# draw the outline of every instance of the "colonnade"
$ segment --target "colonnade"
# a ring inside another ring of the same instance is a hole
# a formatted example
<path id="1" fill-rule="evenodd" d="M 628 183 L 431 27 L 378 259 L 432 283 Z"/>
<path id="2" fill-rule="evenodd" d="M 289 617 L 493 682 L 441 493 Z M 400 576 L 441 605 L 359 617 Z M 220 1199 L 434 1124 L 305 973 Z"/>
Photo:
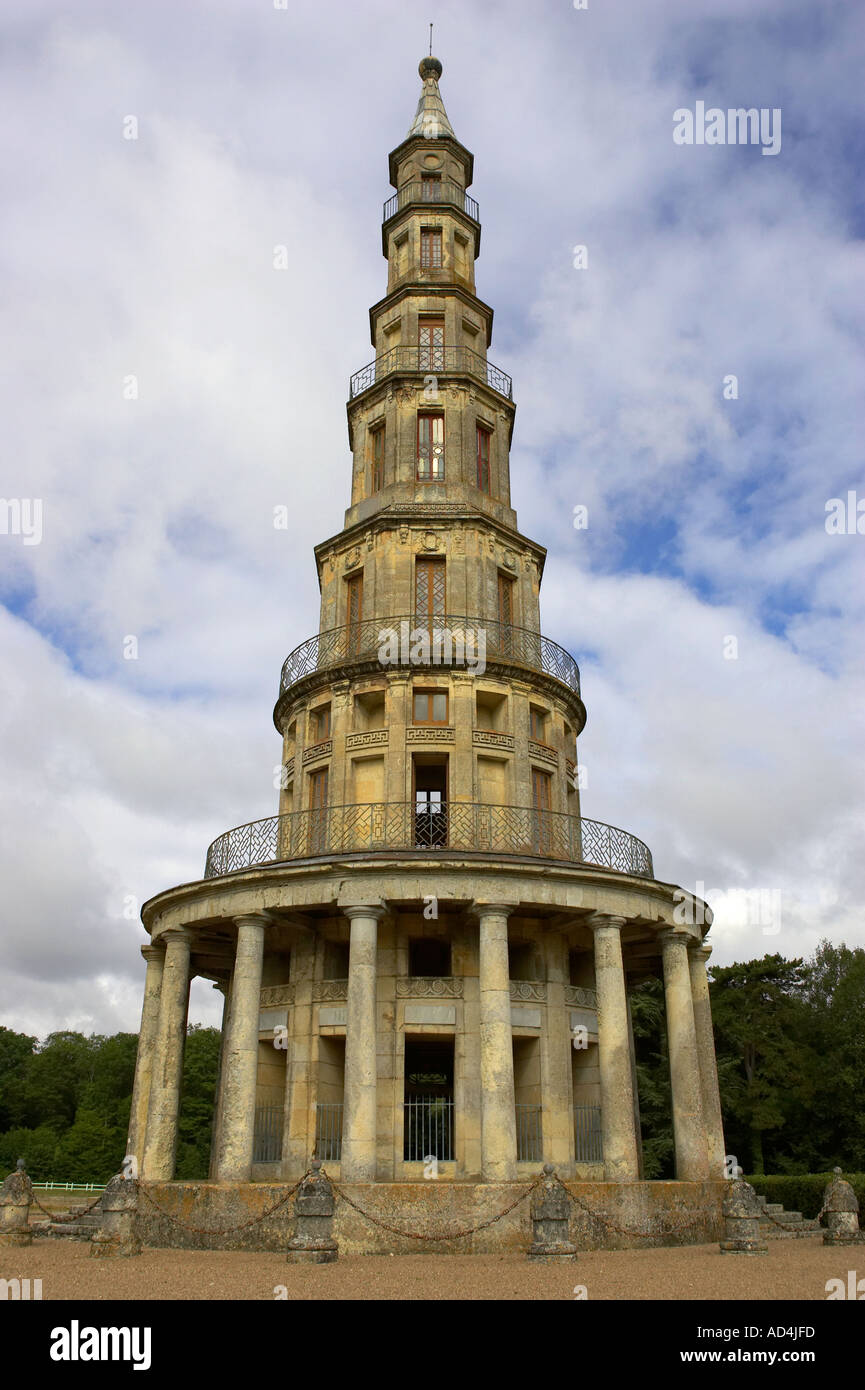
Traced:
<path id="1" fill-rule="evenodd" d="M 690 1182 L 723 1177 L 724 1149 L 706 966 L 711 951 L 684 931 L 668 928 L 659 934 L 663 962 L 677 1179 Z M 147 970 L 127 1153 L 136 1155 L 145 1181 L 170 1181 L 174 1174 L 193 932 L 174 926 L 142 948 Z M 255 913 L 236 917 L 237 945 L 226 1011 L 214 1130 L 215 1176 L 218 1181 L 249 1182 L 252 1171 L 261 984 L 267 914 Z M 518 1175 L 507 921 L 513 905 L 489 902 L 472 904 L 479 935 L 481 1169 L 483 1181 L 510 1181 Z M 593 933 L 604 1174 L 607 1181 L 630 1181 L 640 1178 L 640 1153 L 622 942 L 623 917 L 596 913 L 584 922 Z M 388 909 L 382 902 L 344 908 L 351 925 L 347 1003 L 342 1175 L 343 1180 L 372 1183 L 376 1178 L 377 1074 L 376 966 L 378 923 Z M 550 1051 L 549 1082 L 543 1098 L 545 1112 L 570 1114 L 569 1032 L 564 1026 Z M 564 996 L 564 979 L 551 982 Z"/>

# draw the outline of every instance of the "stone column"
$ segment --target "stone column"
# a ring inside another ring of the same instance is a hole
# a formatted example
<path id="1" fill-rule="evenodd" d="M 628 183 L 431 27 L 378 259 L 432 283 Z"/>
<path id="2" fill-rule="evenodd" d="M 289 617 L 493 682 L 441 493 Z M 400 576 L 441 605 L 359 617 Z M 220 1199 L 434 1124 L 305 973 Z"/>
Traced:
<path id="1" fill-rule="evenodd" d="M 709 1177 L 708 1151 L 702 1111 L 700 1071 L 688 955 L 689 934 L 671 929 L 659 933 L 663 954 L 663 967 L 677 1179 L 681 1181 L 702 1181 Z"/>
<path id="2" fill-rule="evenodd" d="M 570 1029 L 570 1010 L 566 1004 L 565 993 L 569 980 L 567 945 L 561 935 L 551 933 L 545 940 L 546 994 L 545 1024 L 541 1037 L 542 1061 L 542 1116 L 543 1158 L 567 1176 L 573 1173 L 574 1155 L 574 1122 L 572 1076 L 572 1037 Z"/>
<path id="3" fill-rule="evenodd" d="M 343 909 L 351 924 L 347 1011 L 343 1134 L 341 1157 L 341 1175 L 344 1181 L 373 1182 L 376 1176 L 377 1109 L 376 1102 L 377 1065 L 376 1008 L 377 926 L 385 911 L 384 905 L 351 905 Z"/>
<path id="4" fill-rule="evenodd" d="M 481 1156 L 482 1178 L 485 1182 L 513 1181 L 517 1175 L 516 1123 L 510 1000 L 507 920 L 514 907 L 500 903 L 474 904 L 479 923 L 480 1059 L 481 1067 Z"/>
<path id="5" fill-rule="evenodd" d="M 703 1115 L 706 1132 L 710 1178 L 725 1178 L 725 1148 L 709 990 L 706 967 L 712 946 L 696 946 L 689 947 L 689 964 L 699 1066 Z"/>
<path id="6" fill-rule="evenodd" d="M 598 1044 L 601 1097 L 601 1118 L 605 1179 L 609 1181 L 627 1181 L 639 1179 L 638 1146 L 634 1119 L 635 1113 L 628 1026 L 628 1014 L 622 953 L 621 934 L 625 918 L 596 913 L 586 922 L 594 935 L 595 981 L 598 1005 Z"/>
<path id="7" fill-rule="evenodd" d="M 270 919 L 264 914 L 249 914 L 236 917 L 237 943 L 231 990 L 231 1006 L 223 1060 L 222 1109 L 217 1145 L 217 1180 L 225 1182 L 250 1182 L 253 1154 L 261 980 L 265 929 Z"/>
<path id="8" fill-rule="evenodd" d="M 165 955 L 165 945 L 149 943 L 141 946 L 141 953 L 147 963 L 144 995 L 131 1106 L 126 1155 L 135 1158 L 135 1171 L 129 1176 L 137 1177 L 142 1163 L 160 1014 L 160 1002 Z"/>
<path id="9" fill-rule="evenodd" d="M 177 1131 L 187 1019 L 190 976 L 190 949 L 194 934 L 186 929 L 177 927 L 166 930 L 160 937 L 166 947 L 160 999 L 159 1020 L 149 1099 L 146 1136 L 142 1164 L 142 1176 L 149 1181 L 171 1181 L 174 1175 L 177 1140 Z"/>

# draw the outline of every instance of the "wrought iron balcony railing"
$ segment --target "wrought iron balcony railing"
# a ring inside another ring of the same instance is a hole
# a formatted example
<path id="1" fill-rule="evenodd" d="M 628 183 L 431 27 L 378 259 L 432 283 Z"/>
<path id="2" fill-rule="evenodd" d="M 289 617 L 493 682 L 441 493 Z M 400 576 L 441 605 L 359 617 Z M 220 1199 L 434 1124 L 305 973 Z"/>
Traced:
<path id="1" fill-rule="evenodd" d="M 208 849 L 204 877 L 210 878 L 266 864 L 350 853 L 385 853 L 393 851 L 451 851 L 528 856 L 600 867 L 649 879 L 653 878 L 652 856 L 646 845 L 628 832 L 606 824 L 560 812 L 539 811 L 529 807 L 495 806 L 458 802 L 424 806 L 395 802 L 358 804 L 306 810 L 271 817 L 234 828 L 217 838 Z"/>
<path id="2" fill-rule="evenodd" d="M 507 399 L 512 399 L 512 379 L 480 354 L 465 346 L 421 346 L 397 345 L 381 354 L 373 361 L 352 375 L 350 382 L 350 400 L 354 398 L 388 376 L 396 373 L 437 374 L 467 374 L 481 381 Z"/>
<path id="3" fill-rule="evenodd" d="M 382 219 L 385 223 L 399 211 L 413 203 L 432 204 L 444 204 L 458 207 L 474 220 L 479 222 L 479 206 L 476 200 L 469 196 L 459 185 L 447 180 L 423 180 L 406 184 L 384 202 Z"/>
<path id="4" fill-rule="evenodd" d="M 580 697 L 580 675 L 577 663 L 567 651 L 540 633 L 485 618 L 454 615 L 414 615 L 367 619 L 327 630 L 305 641 L 286 658 L 281 672 L 280 697 L 301 678 L 345 663 L 378 661 L 384 670 L 402 666 L 426 669 L 462 667 L 481 675 L 487 664 L 524 667 L 557 679 Z"/>

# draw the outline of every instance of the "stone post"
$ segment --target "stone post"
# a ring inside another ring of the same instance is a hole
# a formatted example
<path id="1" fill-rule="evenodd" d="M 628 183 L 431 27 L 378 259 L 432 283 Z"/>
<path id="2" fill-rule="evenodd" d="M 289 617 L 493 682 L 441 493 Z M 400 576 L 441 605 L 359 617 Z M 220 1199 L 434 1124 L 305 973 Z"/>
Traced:
<path id="1" fill-rule="evenodd" d="M 701 1090 L 701 1097 L 708 1152 L 709 1176 L 720 1180 L 725 1177 L 725 1148 L 709 990 L 706 966 L 712 947 L 695 945 L 689 947 L 689 964 Z"/>
<path id="2" fill-rule="evenodd" d="M 511 1019 L 507 918 L 513 910 L 512 906 L 500 903 L 476 904 L 473 909 L 479 920 L 479 974 L 481 1097 L 481 1157 L 482 1179 L 486 1182 L 512 1182 L 517 1176 L 516 1122 Z"/>
<path id="3" fill-rule="evenodd" d="M 863 1236 L 860 1232 L 858 1214 L 859 1204 L 852 1185 L 842 1179 L 842 1169 L 836 1166 L 833 1170 L 833 1177 L 824 1193 L 824 1207 L 826 1218 L 826 1229 L 823 1235 L 823 1244 L 827 1246 L 839 1246 L 863 1243 Z"/>
<path id="4" fill-rule="evenodd" d="M 29 1211 L 33 1198 L 31 1181 L 24 1170 L 24 1159 L 19 1159 L 15 1171 L 6 1177 L 0 1189 L 0 1248 L 13 1247 L 29 1247 L 32 1243 L 32 1232 L 29 1226 Z"/>
<path id="5" fill-rule="evenodd" d="M 760 1234 L 760 1223 L 761 1209 L 752 1186 L 742 1178 L 735 1178 L 730 1183 L 728 1193 L 723 1202 L 722 1208 L 725 1224 L 725 1234 L 720 1246 L 720 1253 L 737 1253 L 749 1255 L 760 1255 L 768 1253 L 768 1247 Z"/>
<path id="6" fill-rule="evenodd" d="M 165 943 L 141 945 L 141 953 L 147 963 L 144 993 L 126 1152 L 127 1157 L 135 1158 L 133 1176 L 137 1178 L 142 1162 L 159 1025 L 160 1003 L 165 956 Z"/>
<path id="7" fill-rule="evenodd" d="M 343 908 L 351 923 L 347 1010 L 343 1133 L 341 1157 L 341 1176 L 344 1181 L 373 1182 L 376 1176 L 377 1093 L 376 985 L 377 953 L 377 924 L 386 911 L 383 905 L 353 905 Z"/>
<path id="8" fill-rule="evenodd" d="M 595 914 L 586 921 L 594 936 L 595 983 L 598 1011 L 598 1044 L 601 1099 L 601 1118 L 604 1168 L 606 1181 L 631 1181 L 639 1179 L 639 1162 L 628 1026 L 628 1016 L 621 939 L 625 918 L 603 914 Z"/>
<path id="9" fill-rule="evenodd" d="M 544 1185 L 533 1194 L 531 1205 L 531 1215 L 533 1226 L 533 1241 L 527 1257 L 533 1261 L 555 1263 L 575 1261 L 577 1257 L 576 1248 L 569 1240 L 570 1201 L 567 1192 L 557 1179 L 553 1164 L 544 1164 Z"/>
<path id="10" fill-rule="evenodd" d="M 312 1173 L 303 1180 L 295 1200 L 296 1232 L 289 1243 L 287 1257 L 288 1263 L 333 1263 L 338 1257 L 338 1244 L 333 1238 L 332 1232 L 335 1201 L 331 1185 L 325 1174 L 321 1172 L 321 1160 L 313 1159 L 311 1165 Z"/>
<path id="11" fill-rule="evenodd" d="M 669 929 L 659 933 L 663 954 L 663 967 L 677 1181 L 705 1181 L 709 1175 L 708 1152 L 702 1111 L 701 1080 L 688 954 L 688 934 Z"/>
<path id="12" fill-rule="evenodd" d="M 102 1228 L 91 1237 L 89 1253 L 91 1257 L 135 1256 L 141 1254 L 141 1243 L 137 1234 L 138 1182 L 121 1174 L 113 1176 L 101 1196 Z"/>
<path id="13" fill-rule="evenodd" d="M 166 930 L 160 938 L 166 945 L 160 1002 L 159 1021 L 149 1100 L 147 1126 L 142 1165 L 142 1176 L 149 1181 L 171 1181 L 174 1175 L 177 1140 L 177 1130 L 185 1044 L 190 976 L 190 952 L 193 935 L 191 931 L 178 927 Z"/>
<path id="14" fill-rule="evenodd" d="M 222 1106 L 217 1148 L 217 1178 L 219 1182 L 250 1182 L 253 1157 L 261 983 L 265 929 L 270 919 L 266 914 L 249 914 L 236 917 L 237 943 L 231 990 L 231 1006 L 223 1061 Z"/>

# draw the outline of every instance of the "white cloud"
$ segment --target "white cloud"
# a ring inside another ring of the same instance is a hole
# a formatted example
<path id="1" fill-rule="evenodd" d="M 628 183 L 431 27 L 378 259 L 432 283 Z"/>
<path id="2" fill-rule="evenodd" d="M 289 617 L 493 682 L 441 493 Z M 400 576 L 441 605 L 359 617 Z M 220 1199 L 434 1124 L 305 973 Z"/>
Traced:
<path id="1" fill-rule="evenodd" d="M 272 770 L 280 752 L 269 718 L 283 656 L 318 625 L 312 544 L 339 529 L 351 482 L 344 410 L 348 374 L 371 358 L 366 310 L 384 291 L 377 227 L 388 153 L 404 136 L 417 96 L 416 64 L 428 15 L 418 6 L 293 3 L 289 13 L 237 3 L 126 8 L 98 0 L 83 17 L 57 21 L 53 6 L 30 2 L 8 17 L 0 145 L 10 212 L 2 252 L 13 326 L 1 349 L 9 390 L 2 494 L 44 498 L 45 538 L 39 547 L 0 537 L 10 608 L 2 623 L 4 894 L 0 1016 L 10 1027 L 138 1028 L 143 934 L 122 905 L 201 873 L 207 842 L 226 827 L 275 810 Z M 591 775 L 584 812 L 628 827 L 651 844 L 660 876 L 692 885 L 781 889 L 782 932 L 766 938 L 718 918 L 716 958 L 809 950 L 822 933 L 860 943 L 862 792 L 855 765 L 862 694 L 860 541 L 824 532 L 824 499 L 861 483 L 861 411 L 855 390 L 862 266 L 844 142 L 854 119 L 864 37 L 851 14 L 812 32 L 807 10 L 769 1 L 633 3 L 609 6 L 442 5 L 436 32 L 445 101 L 458 134 L 475 152 L 485 239 L 477 286 L 498 314 L 491 358 L 513 374 L 519 407 L 511 469 L 522 529 L 550 547 L 543 599 L 544 630 L 580 655 L 590 721 L 580 749 Z M 783 105 L 783 154 L 674 147 L 671 112 L 705 91 L 722 105 Z M 656 567 L 638 541 L 662 516 L 674 526 Z M 192 1016 L 217 1020 L 220 1001 L 197 982 Z M 590 505 L 590 530 L 574 533 L 569 521 L 575 502 Z M 740 400 L 722 400 L 721 376 L 738 374 Z M 273 530 L 273 506 L 289 504 L 290 530 Z M 589 270 L 572 269 L 572 246 L 589 245 Z M 739 637 L 739 660 L 723 660 L 724 635 Z M 139 140 L 121 138 L 125 115 L 138 116 Z M 138 636 L 138 660 L 123 660 L 124 636 Z M 289 268 L 273 269 L 273 247 L 285 245 Z M 138 377 L 138 400 L 122 397 L 128 375 Z"/>

